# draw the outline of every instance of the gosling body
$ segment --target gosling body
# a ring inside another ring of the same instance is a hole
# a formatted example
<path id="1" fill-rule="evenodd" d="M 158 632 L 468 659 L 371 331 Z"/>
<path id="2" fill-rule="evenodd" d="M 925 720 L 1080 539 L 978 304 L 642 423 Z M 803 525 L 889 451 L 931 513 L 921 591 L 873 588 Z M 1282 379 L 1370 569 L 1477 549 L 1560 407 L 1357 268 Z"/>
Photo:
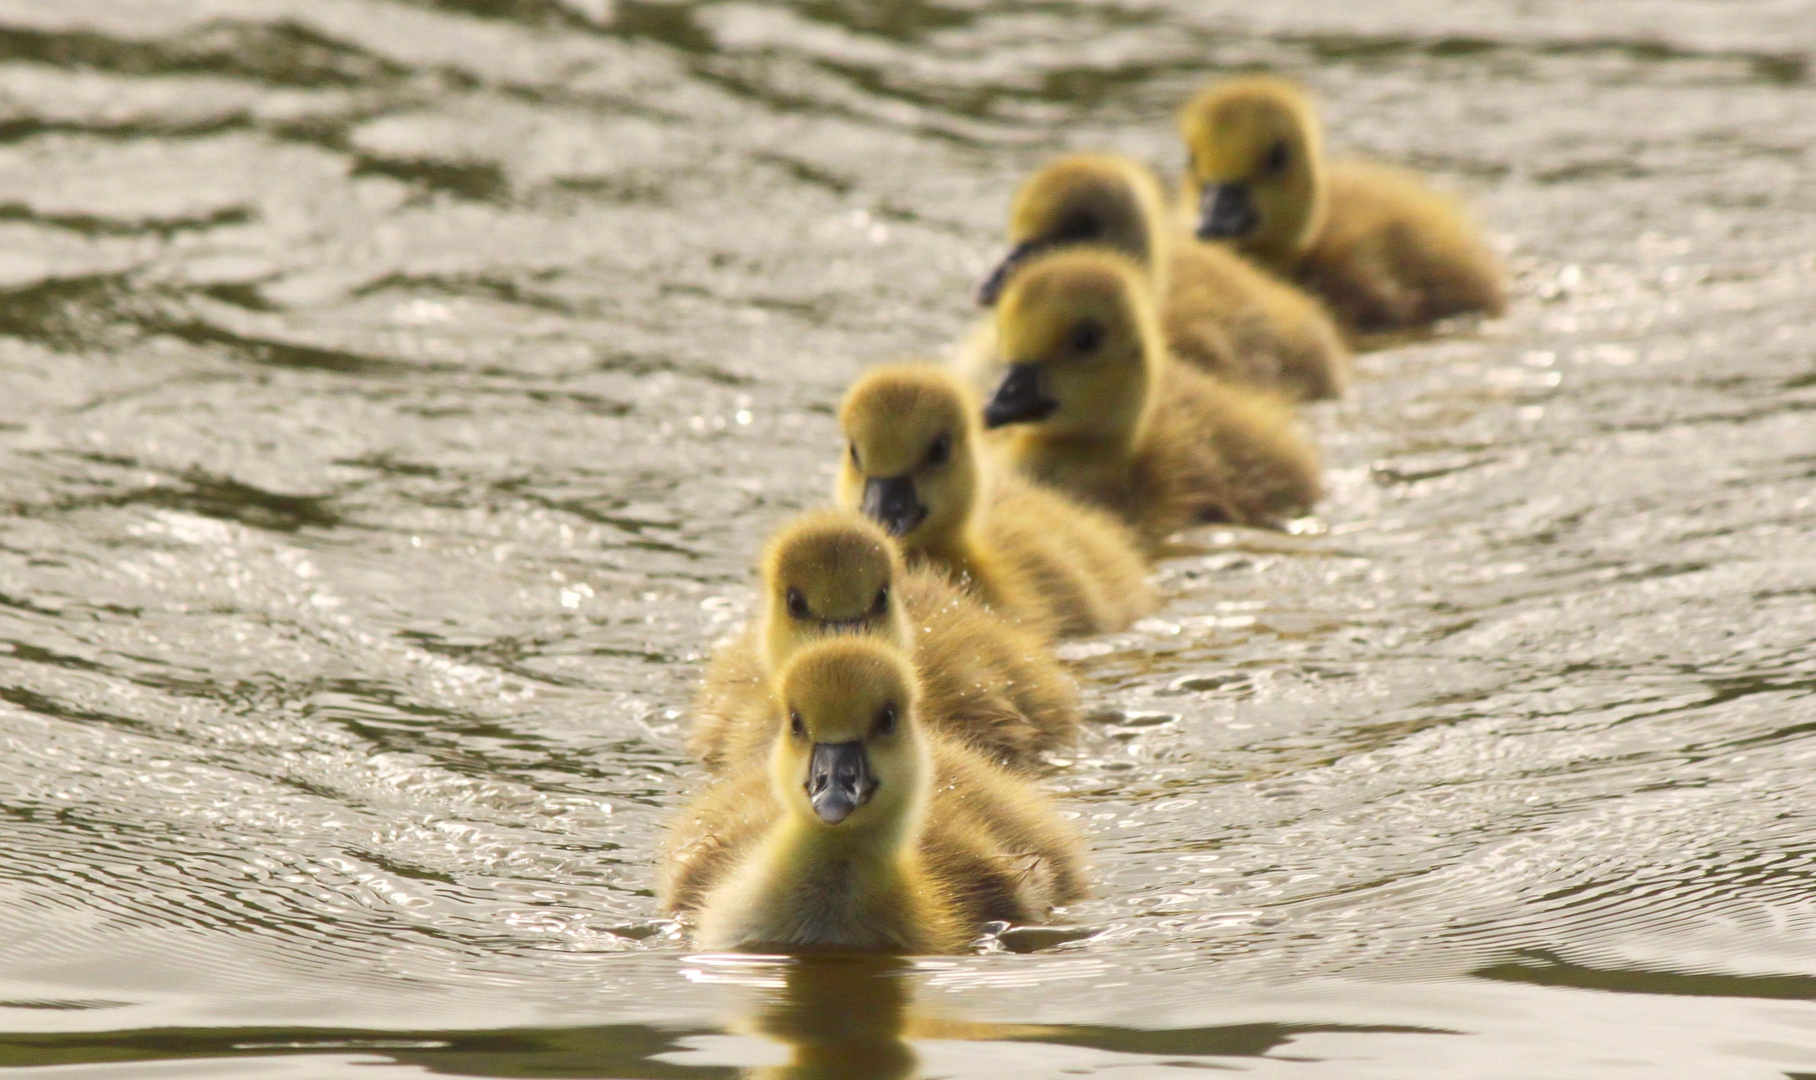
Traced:
<path id="1" fill-rule="evenodd" d="M 759 620 L 718 648 L 696 700 L 689 750 L 709 769 L 719 773 L 765 755 L 778 727 L 780 705 L 772 691 L 772 676 L 800 647 L 822 638 L 854 634 L 876 637 L 909 651 L 922 687 L 922 722 L 970 746 L 988 760 L 1017 769 L 1031 768 L 1045 751 L 1069 745 L 1077 735 L 1079 712 L 1076 687 L 1039 637 L 997 615 L 936 571 L 906 568 L 898 550 L 880 526 L 856 513 L 831 510 L 807 513 L 785 525 L 769 543 L 762 561 L 763 611 Z"/>
<path id="2" fill-rule="evenodd" d="M 1160 305 L 1162 329 L 1173 355 L 1225 380 L 1269 388 L 1298 399 L 1334 398 L 1343 394 L 1350 378 L 1349 349 L 1319 301 L 1260 270 L 1227 248 L 1198 242 L 1167 209 L 1161 182 L 1147 167 L 1114 154 L 1079 154 L 1058 158 L 1033 174 L 1017 193 L 1009 219 L 1010 252 L 978 290 L 980 302 L 993 306 L 1017 268 L 1038 254 L 1071 246 L 1099 246 L 1122 252 L 1146 268 Z M 973 371 L 995 345 L 988 331 L 974 336 L 961 363 Z"/>
<path id="3" fill-rule="evenodd" d="M 1361 332 L 1413 329 L 1466 312 L 1502 313 L 1508 292 L 1504 270 L 1460 205 L 1406 170 L 1365 162 L 1325 162 L 1321 128 L 1310 98 L 1292 82 L 1260 75 L 1213 85 L 1191 101 L 1181 113 L 1180 126 L 1190 158 L 1182 194 L 1199 238 L 1227 242 L 1262 265 L 1317 292 L 1348 327 Z"/>
<path id="4" fill-rule="evenodd" d="M 1051 908 L 1085 894 L 1082 846 L 1051 806 L 1029 783 L 991 766 L 962 744 L 926 728 L 917 718 L 918 686 L 909 659 L 884 641 L 853 637 L 810 643 L 789 660 L 775 681 L 784 716 L 768 755 L 722 778 L 681 814 L 669 833 L 660 898 L 665 909 L 694 916 L 699 945 L 713 949 L 844 949 L 918 953 L 956 952 L 992 921 L 1026 922 L 1043 918 Z"/>
<path id="5" fill-rule="evenodd" d="M 998 334 L 1005 355 L 999 384 L 984 412 L 986 425 L 1002 431 L 1002 452 L 1020 470 L 1115 511 L 1136 528 L 1151 551 L 1181 528 L 1212 520 L 1267 527 L 1308 512 L 1322 494 L 1316 450 L 1300 431 L 1290 404 L 1280 396 L 1214 378 L 1174 360 L 1165 347 L 1141 269 L 1114 252 L 1076 249 L 1042 256 L 1017 274 L 997 308 Z"/>
<path id="6" fill-rule="evenodd" d="M 834 491 L 839 505 L 864 512 L 891 533 L 913 564 L 936 567 L 991 608 L 1043 638 L 1117 631 L 1152 609 L 1153 599 L 1137 538 L 1113 516 L 1017 476 L 991 468 L 978 455 L 977 406 L 953 375 L 932 364 L 903 364 L 875 369 L 850 388 L 839 415 L 849 445 Z"/>

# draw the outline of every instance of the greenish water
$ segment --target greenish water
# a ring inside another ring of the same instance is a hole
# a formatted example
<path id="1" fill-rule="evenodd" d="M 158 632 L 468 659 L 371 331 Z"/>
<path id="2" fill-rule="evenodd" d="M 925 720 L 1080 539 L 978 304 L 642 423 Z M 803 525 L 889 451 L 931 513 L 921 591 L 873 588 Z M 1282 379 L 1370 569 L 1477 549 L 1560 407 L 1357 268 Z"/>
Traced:
<path id="1" fill-rule="evenodd" d="M 0 1072 L 21 1077 L 716 1076 L 769 1067 L 797 1077 L 1151 1075 L 1534 1078 L 1816 1077 L 1816 422 L 1815 15 L 1797 4 L 1700 2 L 1280 4 L 806 0 L 778 4 L 585 0 L 5 0 L 0 15 Z M 1068 647 L 1096 715 L 1080 752 L 1052 772 L 1096 850 L 1098 895 L 1062 914 L 1069 933 L 1011 931 L 971 955 L 896 965 L 694 957 L 653 906 L 653 854 L 665 817 L 701 784 L 682 751 L 686 703 L 703 653 L 750 609 L 749 560 L 775 523 L 825 497 L 838 447 L 830 409 L 866 363 L 937 351 L 965 330 L 1016 179 L 1061 149 L 1109 146 L 1176 169 L 1171 110 L 1207 77 L 1263 64 L 1314 84 L 1339 147 L 1418 166 L 1470 197 L 1518 273 L 1508 318 L 1365 354 L 1352 398 L 1309 411 L 1331 469 L 1323 531 L 1288 537 L 1208 530 L 1159 573 L 1167 607 L 1130 633 Z"/>

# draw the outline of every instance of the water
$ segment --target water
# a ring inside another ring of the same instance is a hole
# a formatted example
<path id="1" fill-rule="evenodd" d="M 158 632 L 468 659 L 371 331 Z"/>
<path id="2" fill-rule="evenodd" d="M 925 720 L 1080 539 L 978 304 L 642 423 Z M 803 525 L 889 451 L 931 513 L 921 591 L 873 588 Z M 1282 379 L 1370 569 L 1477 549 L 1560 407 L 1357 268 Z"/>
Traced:
<path id="1" fill-rule="evenodd" d="M 1192 1076 L 1209 1067 L 1269 1076 L 1561 1078 L 1816 1076 L 1816 643 L 1816 365 L 1814 17 L 1794 3 L 1315 4 L 560 0 L 9 0 L 0 14 L 0 814 L 0 1065 L 19 1077 L 719 1076 L 789 1062 L 803 1076 Z M 837 449 L 830 409 L 866 363 L 937 350 L 965 329 L 1016 178 L 1065 147 L 1116 147 L 1175 170 L 1171 110 L 1208 76 L 1257 63 L 1298 73 L 1318 89 L 1340 146 L 1422 167 L 1470 197 L 1518 271 L 1510 317 L 1365 354 L 1355 395 L 1309 413 L 1331 468 L 1325 531 L 1290 537 L 1208 530 L 1160 572 L 1167 607 L 1130 634 L 1069 646 L 1097 716 L 1079 753 L 1052 774 L 1095 846 L 1098 895 L 1064 914 L 1070 933 L 1013 933 L 972 955 L 913 963 L 790 965 L 689 955 L 653 907 L 651 859 L 665 816 L 699 785 L 682 752 L 685 704 L 703 652 L 750 610 L 749 561 L 772 525 L 825 497 Z"/>

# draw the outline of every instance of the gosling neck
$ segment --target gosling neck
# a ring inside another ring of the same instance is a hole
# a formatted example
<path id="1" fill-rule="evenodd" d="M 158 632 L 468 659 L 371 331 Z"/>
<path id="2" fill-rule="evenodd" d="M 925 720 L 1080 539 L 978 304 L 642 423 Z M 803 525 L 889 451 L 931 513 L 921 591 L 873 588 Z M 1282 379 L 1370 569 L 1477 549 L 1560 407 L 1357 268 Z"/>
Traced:
<path id="1" fill-rule="evenodd" d="M 986 580 L 985 561 L 980 554 L 985 548 L 975 507 L 984 497 L 985 478 L 981 474 L 964 510 L 949 520 L 931 520 L 921 529 L 922 535 L 904 538 L 903 548 L 910 560 L 942 567 L 956 577 L 968 577 L 981 585 Z"/>
<path id="2" fill-rule="evenodd" d="M 906 847 L 856 842 L 837 827 L 815 826 L 788 813 L 758 848 L 744 868 L 725 887 L 720 902 L 709 904 L 697 936 L 705 948 L 722 949 L 824 946 L 901 951 L 925 951 L 916 927 L 923 922 L 922 899 L 914 884 L 921 876 L 918 856 Z"/>
<path id="3" fill-rule="evenodd" d="M 1146 223 L 1149 236 L 1147 266 L 1152 290 L 1155 296 L 1167 296 L 1170 288 L 1172 259 L 1175 249 L 1170 231 L 1162 220 L 1151 220 Z"/>
<path id="4" fill-rule="evenodd" d="M 1171 260 L 1175 250 L 1175 227 L 1168 210 L 1164 192 L 1156 178 L 1137 172 L 1129 178 L 1134 205 L 1133 212 L 1140 241 L 1139 250 L 1128 253 L 1147 270 L 1151 289 L 1156 296 L 1165 296 L 1170 278 Z"/>

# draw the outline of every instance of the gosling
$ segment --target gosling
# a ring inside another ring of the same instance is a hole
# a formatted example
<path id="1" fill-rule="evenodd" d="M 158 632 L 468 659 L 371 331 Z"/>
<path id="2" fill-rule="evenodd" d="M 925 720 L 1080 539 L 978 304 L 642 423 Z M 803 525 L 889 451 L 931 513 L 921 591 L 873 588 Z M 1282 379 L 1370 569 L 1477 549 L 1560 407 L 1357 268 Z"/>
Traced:
<path id="1" fill-rule="evenodd" d="M 1411 172 L 1377 164 L 1323 160 L 1320 125 L 1310 98 L 1292 82 L 1258 75 L 1213 85 L 1194 98 L 1181 112 L 1180 127 L 1190 157 L 1183 190 L 1184 201 L 1196 211 L 1199 238 L 1230 242 L 1245 255 L 1322 295 L 1340 319 L 1359 332 L 1414 329 L 1452 315 L 1476 311 L 1496 316 L 1506 308 L 1506 273 L 1458 204 L 1430 188 Z"/>
<path id="2" fill-rule="evenodd" d="M 1002 379 L 982 414 L 987 429 L 1004 429 L 1003 454 L 1028 474 L 1118 513 L 1137 530 L 1152 552 L 1179 529 L 1212 520 L 1268 528 L 1309 512 L 1321 494 L 1316 450 L 1299 430 L 1290 404 L 1275 395 L 1221 381 L 1171 359 L 1165 348 L 1151 296 L 1140 268 L 1118 253 L 1080 248 L 1043 255 L 1015 275 L 997 308 L 997 324 L 1004 360 Z"/>
<path id="3" fill-rule="evenodd" d="M 1226 380 L 1272 388 L 1304 401 L 1340 397 L 1350 381 L 1349 350 L 1319 301 L 1266 274 L 1223 246 L 1201 243 L 1179 227 L 1168 210 L 1160 182 L 1150 170 L 1129 158 L 1111 154 L 1080 154 L 1059 158 L 1033 174 L 1019 189 L 1009 215 L 1010 252 L 978 289 L 981 304 L 994 306 L 1015 269 L 1037 254 L 1068 246 L 1093 245 L 1119 250 L 1147 268 L 1161 309 L 1163 331 L 1174 355 Z M 979 338 L 973 349 L 989 349 L 988 338 Z"/>
<path id="4" fill-rule="evenodd" d="M 776 732 L 780 706 L 771 691 L 772 675 L 806 644 L 839 634 L 868 635 L 909 651 L 923 688 L 922 721 L 943 735 L 963 741 L 991 761 L 1019 770 L 1033 767 L 1044 752 L 1072 744 L 1080 723 L 1076 686 L 1038 637 L 998 616 L 935 571 L 906 568 L 895 545 L 880 527 L 861 515 L 839 510 L 805 513 L 782 527 L 768 544 L 761 565 L 764 605 L 762 618 L 717 650 L 696 700 L 689 750 L 715 773 L 763 755 Z"/>
<path id="5" fill-rule="evenodd" d="M 922 725 L 918 715 L 919 689 L 910 660 L 885 641 L 853 636 L 805 645 L 782 670 L 776 684 L 784 715 L 767 761 L 753 762 L 709 788 L 672 826 L 664 862 L 661 901 L 666 910 L 695 914 L 697 944 L 715 950 L 791 951 L 820 948 L 907 953 L 948 953 L 960 950 L 991 921 L 1028 922 L 1085 893 L 1082 845 L 1035 788 Z"/>
<path id="6" fill-rule="evenodd" d="M 900 543 L 911 564 L 936 566 L 995 610 L 1045 639 L 1121 630 L 1154 606 L 1137 538 L 1116 518 L 1016 476 L 988 470 L 977 455 L 977 407 L 956 378 L 933 364 L 903 364 L 874 369 L 850 388 L 839 413 L 848 448 L 835 487 L 836 502 L 876 520 Z"/>

